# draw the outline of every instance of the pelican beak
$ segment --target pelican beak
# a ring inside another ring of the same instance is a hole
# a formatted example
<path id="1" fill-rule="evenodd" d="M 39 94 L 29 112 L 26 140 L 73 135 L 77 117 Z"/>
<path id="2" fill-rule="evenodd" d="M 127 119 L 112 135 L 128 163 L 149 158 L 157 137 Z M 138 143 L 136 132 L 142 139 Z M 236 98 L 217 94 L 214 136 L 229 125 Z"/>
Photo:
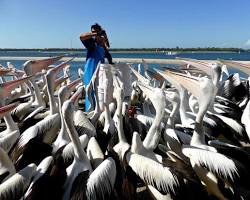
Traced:
<path id="1" fill-rule="evenodd" d="M 33 76 L 29 76 L 24 78 L 23 78 L 7 82 L 0 84 L 0 94 L 1 98 L 7 98 L 12 90 L 18 86 L 31 78 Z"/>
<path id="2" fill-rule="evenodd" d="M 67 86 L 67 87 L 70 92 L 71 93 L 75 88 L 82 80 L 83 79 L 79 78 L 73 81 L 68 85 Z"/>
<path id="3" fill-rule="evenodd" d="M 220 61 L 221 63 L 229 67 L 235 68 L 236 69 L 242 71 L 250 76 L 250 64 L 244 64 L 240 62 L 235 61 L 221 60 Z"/>
<path id="4" fill-rule="evenodd" d="M 190 68 L 184 69 L 185 68 L 179 70 L 181 71 L 185 71 L 189 72 L 194 73 L 204 74 L 204 72 L 199 69 L 195 68 Z"/>
<path id="5" fill-rule="evenodd" d="M 153 93 L 153 88 L 152 87 L 147 85 L 140 82 L 138 82 L 138 85 L 139 87 L 148 98 L 152 97 Z"/>
<path id="6" fill-rule="evenodd" d="M 44 71 L 40 71 L 42 72 L 38 72 L 33 76 L 36 78 L 38 78 L 46 74 L 46 72 Z"/>
<path id="7" fill-rule="evenodd" d="M 149 83 L 149 80 L 144 77 L 131 67 L 130 68 L 131 70 L 140 82 Z"/>
<path id="8" fill-rule="evenodd" d="M 227 68 L 226 65 L 222 65 L 221 70 L 222 68 L 222 72 L 224 72 L 227 76 L 228 77 L 229 77 L 229 73 Z"/>
<path id="9" fill-rule="evenodd" d="M 170 83 L 176 87 L 178 90 L 181 86 L 180 83 L 166 74 L 165 72 L 158 69 L 154 69 L 155 71 Z"/>
<path id="10" fill-rule="evenodd" d="M 172 72 L 167 70 L 167 71 L 164 72 L 167 76 L 179 83 L 186 89 L 192 93 L 197 99 L 199 99 L 200 93 L 200 91 L 199 78 L 195 77 L 187 76 L 187 75 L 175 72 Z"/>
<path id="11" fill-rule="evenodd" d="M 52 72 L 53 70 L 53 74 L 54 72 L 56 76 L 57 75 L 61 69 L 62 70 L 64 67 L 69 66 L 67 64 L 75 58 L 72 58 L 58 65 L 51 70 Z"/>
<path id="12" fill-rule="evenodd" d="M 49 65 L 47 68 L 48 70 L 51 69 L 55 68 L 57 66 L 53 65 Z"/>
<path id="13" fill-rule="evenodd" d="M 24 71 L 25 71 L 27 75 L 33 75 L 37 73 L 38 72 L 42 71 L 43 69 L 47 69 L 49 65 L 51 65 L 62 58 L 63 57 L 65 56 L 63 54 L 62 56 L 58 56 L 50 58 L 38 60 L 32 60 L 25 62 L 23 66 L 24 66 Z"/>
<path id="14" fill-rule="evenodd" d="M 144 66 L 145 70 L 145 71 L 149 69 L 149 67 L 145 60 L 143 59 L 142 58 L 142 62 Z"/>
<path id="15" fill-rule="evenodd" d="M 18 76 L 21 77 L 26 73 L 22 70 L 17 70 L 15 69 L 13 73 Z M 10 73 L 12 73 L 11 71 Z"/>
<path id="16" fill-rule="evenodd" d="M 206 62 L 198 60 L 185 58 L 177 58 L 188 65 L 190 65 L 206 73 L 207 75 L 212 76 L 212 70 L 208 62 Z"/>
<path id="17" fill-rule="evenodd" d="M 13 75 L 9 73 L 13 72 L 12 71 L 12 69 L 0 69 L 0 76 Z"/>
<path id="18" fill-rule="evenodd" d="M 69 78 L 71 77 L 69 76 L 65 76 L 67 77 L 61 77 L 55 80 L 55 88 L 64 82 Z"/>
<path id="19" fill-rule="evenodd" d="M 161 82 L 161 84 L 166 80 L 160 75 L 156 72 L 151 70 L 147 70 L 147 72 L 150 76 L 151 74 L 151 77 Z"/>
<path id="20" fill-rule="evenodd" d="M 84 89 L 84 87 L 82 86 L 80 87 L 79 87 L 77 91 L 71 96 L 70 101 L 74 104 L 75 104 L 77 99 L 81 96 Z"/>
<path id="21" fill-rule="evenodd" d="M 14 109 L 20 104 L 18 103 L 11 103 L 13 104 L 6 105 L 2 107 L 0 107 L 0 118 L 3 118 L 6 114 L 10 112 Z"/>

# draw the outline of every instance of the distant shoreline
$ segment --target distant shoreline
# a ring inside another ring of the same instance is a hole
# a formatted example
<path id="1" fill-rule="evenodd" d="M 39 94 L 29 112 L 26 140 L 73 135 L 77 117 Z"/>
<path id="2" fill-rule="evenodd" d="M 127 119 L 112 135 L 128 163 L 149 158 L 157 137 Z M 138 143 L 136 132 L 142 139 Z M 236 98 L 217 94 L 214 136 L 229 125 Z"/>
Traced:
<path id="1" fill-rule="evenodd" d="M 247 50 L 239 48 L 219 48 L 213 47 L 209 48 L 210 47 L 206 48 L 118 48 L 110 49 L 110 52 L 115 54 L 124 53 L 132 53 L 130 54 L 139 53 L 152 53 L 161 54 L 172 55 L 186 53 L 232 53 L 245 52 L 249 52 L 249 50 Z M 0 52 L 7 51 L 28 51 L 49 52 L 66 52 L 73 53 L 86 52 L 86 48 L 51 48 L 37 49 L 39 48 L 27 49 L 23 48 L 23 49 L 2 48 L 1 49 L 0 47 Z"/>
<path id="2" fill-rule="evenodd" d="M 178 51 L 180 52 L 176 51 L 172 51 L 175 52 L 178 56 L 178 54 L 187 53 L 237 53 L 239 52 L 231 51 Z M 132 53 L 130 54 L 137 53 L 152 53 L 161 54 L 165 54 L 168 52 L 163 52 L 147 51 L 112 51 L 111 49 L 110 53 L 115 53 L 113 54 L 118 53 L 116 54 L 123 53 L 129 53 L 127 54 Z"/>
<path id="3" fill-rule="evenodd" d="M 189 53 L 187 54 L 207 53 L 238 53 L 240 52 L 232 51 L 172 51 L 173 54 L 168 54 L 168 52 L 164 52 L 146 51 L 131 51 L 133 50 L 126 51 L 128 50 L 120 51 L 116 51 L 110 50 L 110 53 L 113 54 L 147 54 L 159 54 L 172 55 L 184 54 Z M 87 52 L 83 50 L 80 51 L 64 50 L 57 51 L 59 50 L 51 51 L 52 50 L 48 51 L 43 50 L 45 51 L 40 51 L 41 52 L 62 53 L 69 53 L 71 54 L 84 52 L 85 53 Z M 0 52 L 9 51 L 11 50 L 0 50 Z M 25 50 L 28 51 L 37 51 L 39 50 Z M 22 50 L 14 50 L 17 51 L 24 51 Z M 13 51 L 12 49 L 11 51 Z M 169 52 L 171 52 L 170 50 Z M 242 51 L 241 53 L 243 53 Z"/>

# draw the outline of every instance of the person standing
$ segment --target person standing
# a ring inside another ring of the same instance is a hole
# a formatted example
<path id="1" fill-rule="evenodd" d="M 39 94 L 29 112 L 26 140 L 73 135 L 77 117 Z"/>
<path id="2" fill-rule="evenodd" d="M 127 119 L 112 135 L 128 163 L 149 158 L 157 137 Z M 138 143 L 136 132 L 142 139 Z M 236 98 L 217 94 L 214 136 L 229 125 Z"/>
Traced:
<path id="1" fill-rule="evenodd" d="M 85 88 L 88 86 L 91 80 L 93 73 L 94 73 L 99 62 L 104 63 L 105 61 L 105 57 L 107 58 L 110 64 L 113 64 L 111 55 L 110 54 L 108 50 L 109 46 L 109 42 L 106 33 L 99 24 L 95 23 L 97 24 L 92 25 L 91 28 L 91 32 L 84 33 L 80 35 L 80 39 L 83 44 L 87 50 L 86 61 L 84 73 L 84 82 Z M 85 111 L 89 111 L 90 103 L 88 99 L 88 96 L 86 94 L 85 103 Z M 92 99 L 93 97 L 93 91 L 92 93 Z"/>

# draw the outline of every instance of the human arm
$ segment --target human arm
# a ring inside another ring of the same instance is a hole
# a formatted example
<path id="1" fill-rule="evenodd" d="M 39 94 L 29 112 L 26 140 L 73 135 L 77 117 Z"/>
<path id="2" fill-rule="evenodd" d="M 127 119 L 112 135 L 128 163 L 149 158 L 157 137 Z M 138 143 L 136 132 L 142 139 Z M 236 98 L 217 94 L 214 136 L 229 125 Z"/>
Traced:
<path id="1" fill-rule="evenodd" d="M 80 35 L 80 40 L 83 41 L 87 40 L 98 35 L 97 34 L 96 32 L 86 32 L 88 33 L 84 33 Z"/>

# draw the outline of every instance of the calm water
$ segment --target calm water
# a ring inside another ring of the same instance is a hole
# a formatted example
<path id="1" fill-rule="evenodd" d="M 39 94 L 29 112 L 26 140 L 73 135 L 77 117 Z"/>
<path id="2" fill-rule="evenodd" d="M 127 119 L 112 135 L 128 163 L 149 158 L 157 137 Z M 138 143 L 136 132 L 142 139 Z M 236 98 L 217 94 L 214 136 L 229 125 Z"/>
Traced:
<path id="1" fill-rule="evenodd" d="M 181 53 L 177 55 L 167 55 L 163 53 L 111 53 L 114 59 L 115 58 L 129 58 L 162 59 L 173 59 L 176 57 L 191 58 L 198 59 L 213 60 L 220 59 L 233 60 L 237 60 L 250 61 L 250 52 L 236 53 L 219 53 L 215 52 L 217 53 Z M 76 58 L 77 57 L 85 57 L 86 55 L 86 51 L 80 52 L 66 51 L 68 52 L 62 52 L 54 51 L 56 52 L 26 51 L 0 51 L 0 57 L 48 57 L 60 55 L 68 53 L 69 54 L 74 54 Z M 0 60 L 0 64 L 4 66 L 6 66 L 6 62 L 9 61 L 16 67 L 21 70 L 23 65 L 24 61 L 6 60 Z M 73 62 L 75 61 L 71 62 L 71 68 L 72 72 L 76 72 L 79 67 L 84 67 L 84 62 Z M 230 70 L 231 73 L 234 73 L 236 71 Z M 157 67 L 157 65 L 150 65 L 153 67 Z M 243 74 L 240 75 L 244 76 Z"/>

